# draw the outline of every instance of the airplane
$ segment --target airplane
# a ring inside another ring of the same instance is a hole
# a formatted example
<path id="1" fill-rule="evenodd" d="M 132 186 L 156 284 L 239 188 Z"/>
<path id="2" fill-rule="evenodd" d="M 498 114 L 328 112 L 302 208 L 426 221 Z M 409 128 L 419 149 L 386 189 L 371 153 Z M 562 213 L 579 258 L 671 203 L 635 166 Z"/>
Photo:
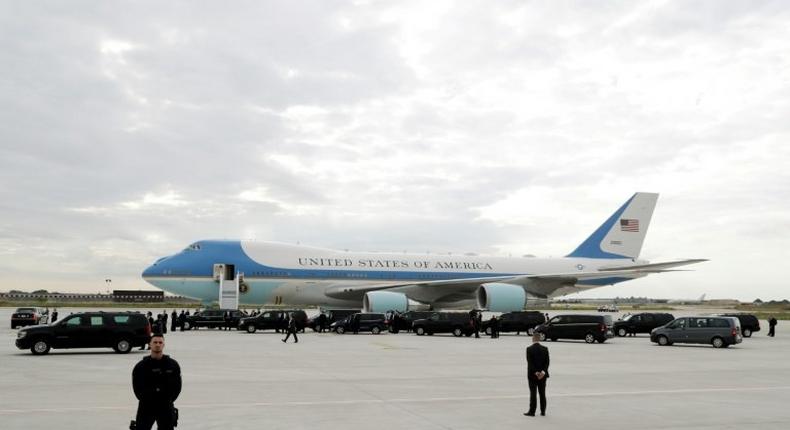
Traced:
<path id="1" fill-rule="evenodd" d="M 325 308 L 361 308 L 368 312 L 405 311 L 411 309 L 479 309 L 497 312 L 522 311 L 529 300 L 552 298 L 639 278 L 652 274 L 672 271 L 676 267 L 708 261 L 704 259 L 691 259 L 654 263 L 638 259 L 658 197 L 657 193 L 637 192 L 630 198 L 572 252 L 562 258 L 510 257 L 493 257 L 462 255 L 352 252 L 281 243 L 232 240 L 203 240 L 192 243 L 179 253 L 159 259 L 141 273 L 144 280 L 161 290 L 209 303 L 217 300 L 221 280 L 238 278 L 239 304 L 313 306 Z"/>

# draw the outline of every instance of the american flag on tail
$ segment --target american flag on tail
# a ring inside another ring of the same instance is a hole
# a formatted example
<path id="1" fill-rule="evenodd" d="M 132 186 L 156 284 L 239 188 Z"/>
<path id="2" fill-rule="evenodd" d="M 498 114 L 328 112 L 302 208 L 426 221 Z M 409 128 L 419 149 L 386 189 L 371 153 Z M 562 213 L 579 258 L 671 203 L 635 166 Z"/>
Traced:
<path id="1" fill-rule="evenodd" d="M 632 232 L 639 232 L 639 219 L 621 219 L 620 222 L 621 231 Z"/>

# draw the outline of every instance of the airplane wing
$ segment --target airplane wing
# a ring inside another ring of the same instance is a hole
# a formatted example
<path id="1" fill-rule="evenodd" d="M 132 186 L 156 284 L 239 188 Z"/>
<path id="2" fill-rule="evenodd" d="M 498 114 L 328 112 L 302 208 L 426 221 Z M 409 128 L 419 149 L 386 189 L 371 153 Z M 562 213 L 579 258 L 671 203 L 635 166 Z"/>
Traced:
<path id="1" fill-rule="evenodd" d="M 613 266 L 598 269 L 601 271 L 612 271 L 627 270 L 631 269 L 649 273 L 654 273 L 668 271 L 669 268 L 692 264 L 708 261 L 707 259 L 688 259 L 682 260 L 668 262 L 647 264 L 626 266 Z"/>
<path id="2" fill-rule="evenodd" d="M 469 299 L 471 294 L 482 284 L 496 282 L 522 286 L 529 294 L 540 297 L 550 297 L 558 290 L 572 287 L 578 282 L 582 280 L 618 277 L 639 277 L 649 273 L 654 273 L 667 270 L 659 268 L 627 268 L 618 269 L 610 268 L 600 271 L 561 273 L 532 275 L 528 274 L 488 277 L 468 278 L 400 283 L 388 283 L 355 285 L 339 284 L 328 288 L 325 292 L 328 297 L 347 300 L 361 300 L 365 293 L 375 291 L 389 291 L 402 293 L 414 300 L 428 303 Z"/>

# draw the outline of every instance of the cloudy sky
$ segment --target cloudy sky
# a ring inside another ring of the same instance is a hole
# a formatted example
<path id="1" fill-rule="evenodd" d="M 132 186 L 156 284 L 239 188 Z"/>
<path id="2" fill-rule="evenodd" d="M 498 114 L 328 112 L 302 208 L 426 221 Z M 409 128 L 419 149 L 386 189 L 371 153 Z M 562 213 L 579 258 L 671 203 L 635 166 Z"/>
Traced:
<path id="1" fill-rule="evenodd" d="M 148 288 L 139 273 L 158 257 L 172 253 L 198 239 L 235 238 L 278 241 L 352 250 L 563 256 L 572 250 L 636 190 L 661 193 L 642 255 L 646 259 L 710 258 L 693 271 L 660 275 L 594 291 L 586 297 L 643 296 L 670 298 L 788 298 L 790 285 L 784 271 L 790 233 L 790 8 L 785 1 L 615 2 L 515 1 L 411 2 L 371 1 L 193 2 L 1 2 L 0 13 L 0 290 L 104 291 L 109 277 L 113 288 Z"/>

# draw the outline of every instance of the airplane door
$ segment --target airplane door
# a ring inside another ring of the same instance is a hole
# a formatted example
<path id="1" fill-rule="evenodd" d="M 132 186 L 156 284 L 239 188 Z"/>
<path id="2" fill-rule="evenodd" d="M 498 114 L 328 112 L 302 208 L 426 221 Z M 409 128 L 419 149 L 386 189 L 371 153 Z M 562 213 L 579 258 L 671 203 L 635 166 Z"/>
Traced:
<path id="1" fill-rule="evenodd" d="M 221 309 L 238 309 L 239 297 L 239 281 L 235 271 L 235 265 L 231 264 L 218 263 L 214 265 L 214 279 L 219 283 L 218 294 L 218 302 Z"/>

